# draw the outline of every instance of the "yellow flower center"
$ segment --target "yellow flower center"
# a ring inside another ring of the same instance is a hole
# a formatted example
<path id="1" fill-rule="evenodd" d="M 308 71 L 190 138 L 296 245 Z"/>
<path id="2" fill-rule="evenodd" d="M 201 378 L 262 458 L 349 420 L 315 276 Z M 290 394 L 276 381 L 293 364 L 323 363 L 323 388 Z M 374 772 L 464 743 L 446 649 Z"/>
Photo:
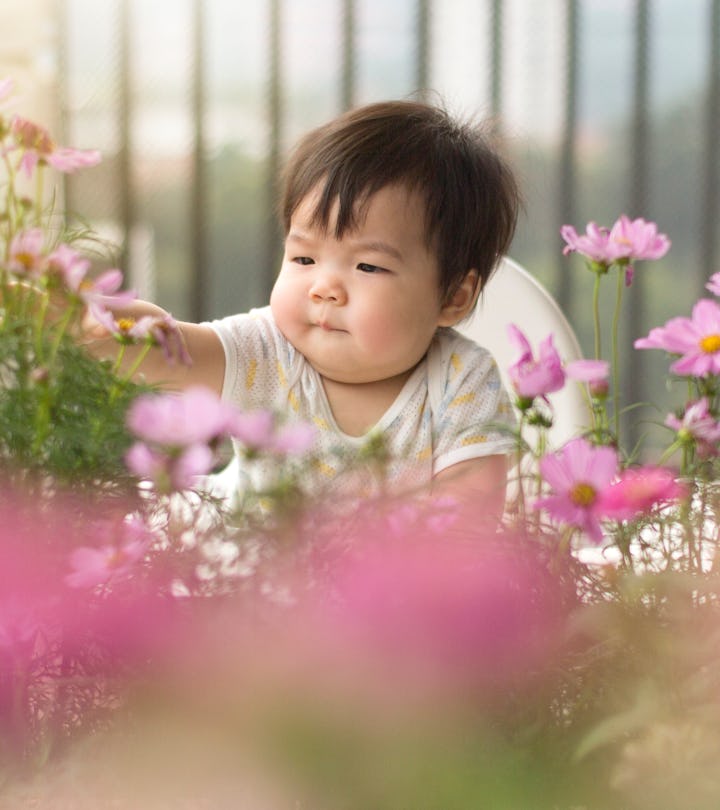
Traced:
<path id="1" fill-rule="evenodd" d="M 703 352 L 710 354 L 720 351 L 720 334 L 712 334 L 704 337 L 700 340 L 700 347 Z"/>
<path id="2" fill-rule="evenodd" d="M 572 502 L 578 506 L 585 507 L 592 505 L 596 498 L 596 490 L 589 483 L 579 482 L 571 489 L 569 494 Z"/>
<path id="3" fill-rule="evenodd" d="M 19 252 L 14 255 L 14 259 L 23 267 L 26 269 L 32 268 L 35 262 L 35 257 L 33 254 L 26 252 Z"/>
<path id="4" fill-rule="evenodd" d="M 135 324 L 135 319 L 126 317 L 125 318 L 121 318 L 116 321 L 117 327 L 122 333 L 126 333 L 130 331 Z"/>

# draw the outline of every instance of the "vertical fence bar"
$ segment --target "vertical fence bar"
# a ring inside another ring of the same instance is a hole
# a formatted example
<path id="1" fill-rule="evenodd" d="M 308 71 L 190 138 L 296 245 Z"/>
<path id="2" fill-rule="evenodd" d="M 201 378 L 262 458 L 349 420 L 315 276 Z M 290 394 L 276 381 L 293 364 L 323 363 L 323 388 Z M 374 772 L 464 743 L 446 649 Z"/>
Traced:
<path id="1" fill-rule="evenodd" d="M 415 79 L 416 89 L 421 98 L 426 96 L 429 86 L 430 28 L 430 0 L 417 0 L 417 20 L 416 39 L 417 43 L 416 56 L 416 75 Z"/>
<path id="2" fill-rule="evenodd" d="M 119 209 L 122 237 L 120 257 L 120 266 L 123 270 L 127 279 L 129 275 L 130 243 L 135 218 L 134 201 L 134 188 L 131 165 L 132 140 L 131 135 L 132 103 L 131 54 L 131 17 L 130 0 L 119 0 L 119 89 L 118 122 L 120 140 L 118 154 L 119 196 Z"/>
<path id="3" fill-rule="evenodd" d="M 496 130 L 500 128 L 500 117 L 502 110 L 502 78 L 503 24 L 503 0 L 492 0 L 491 7 L 491 32 L 490 55 L 490 72 L 489 76 L 491 112 L 493 126 Z"/>
<path id="4" fill-rule="evenodd" d="M 203 0 L 195 0 L 193 9 L 192 64 L 193 73 L 192 80 L 193 150 L 192 158 L 190 198 L 191 282 L 190 286 L 191 296 L 189 308 L 193 320 L 200 321 L 208 316 L 207 308 L 208 292 L 206 222 L 207 210 L 205 166 L 205 132 L 204 128 L 205 94 L 205 60 L 204 56 L 205 44 L 204 5 Z"/>
<path id="5" fill-rule="evenodd" d="M 630 148 L 631 162 L 629 175 L 631 184 L 628 193 L 629 209 L 627 213 L 632 217 L 647 216 L 649 149 L 648 129 L 649 117 L 649 33 L 650 25 L 648 0 L 636 0 L 635 13 L 635 36 L 632 123 Z M 646 389 L 642 365 L 642 353 L 629 348 L 620 355 L 625 358 L 625 386 L 626 401 L 631 403 L 644 402 Z M 628 297 L 625 322 L 630 343 L 637 337 L 644 333 L 645 297 L 643 293 L 643 274 L 637 273 L 634 280 L 632 292 Z M 638 419 L 636 413 L 624 428 L 630 446 L 634 445 L 639 437 L 637 427 Z"/>
<path id="6" fill-rule="evenodd" d="M 266 192 L 266 237 L 264 278 L 267 297 L 269 296 L 277 270 L 281 238 L 275 213 L 275 206 L 282 136 L 281 38 L 282 13 L 282 0 L 269 0 L 269 43 L 268 134 Z"/>
<path id="7" fill-rule="evenodd" d="M 579 28 L 578 19 L 578 0 L 565 0 L 565 94 L 563 114 L 559 174 L 558 211 L 560 224 L 575 224 L 575 170 L 576 158 L 578 45 Z M 559 251 L 559 267 L 558 278 L 560 282 L 557 286 L 556 295 L 560 308 L 566 312 L 571 312 L 573 297 L 573 275 L 569 270 L 567 261 Z"/>
<path id="8" fill-rule="evenodd" d="M 341 29 L 341 110 L 347 110 L 355 104 L 356 86 L 356 0 L 343 0 L 342 8 Z"/>
<path id="9" fill-rule="evenodd" d="M 717 243 L 717 231 L 720 218 L 720 180 L 718 167 L 720 163 L 720 147 L 718 141 L 720 130 L 720 0 L 712 0 L 709 9 L 709 41 L 705 138 L 702 174 L 704 183 L 701 219 L 700 295 L 707 294 L 704 285 L 710 273 L 720 270 Z"/>

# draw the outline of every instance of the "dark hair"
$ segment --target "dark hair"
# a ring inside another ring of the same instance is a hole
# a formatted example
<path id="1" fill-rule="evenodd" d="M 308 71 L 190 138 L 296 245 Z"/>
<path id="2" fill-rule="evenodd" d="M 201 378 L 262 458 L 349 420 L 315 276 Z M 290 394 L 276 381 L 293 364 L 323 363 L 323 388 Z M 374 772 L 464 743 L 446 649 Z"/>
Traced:
<path id="1" fill-rule="evenodd" d="M 413 101 L 390 101 L 367 105 L 350 111 L 303 136 L 289 157 L 282 179 L 280 214 L 287 234 L 293 213 L 311 191 L 322 189 L 313 217 L 314 224 L 327 229 L 336 199 L 339 204 L 334 230 L 337 239 L 356 226 L 371 195 L 390 184 L 400 184 L 424 197 L 428 246 L 436 252 L 440 270 L 440 289 L 444 300 L 449 299 L 472 267 L 478 270 L 480 290 L 487 281 L 500 257 L 508 250 L 515 228 L 521 199 L 514 175 L 481 127 L 456 121 L 443 109 Z"/>

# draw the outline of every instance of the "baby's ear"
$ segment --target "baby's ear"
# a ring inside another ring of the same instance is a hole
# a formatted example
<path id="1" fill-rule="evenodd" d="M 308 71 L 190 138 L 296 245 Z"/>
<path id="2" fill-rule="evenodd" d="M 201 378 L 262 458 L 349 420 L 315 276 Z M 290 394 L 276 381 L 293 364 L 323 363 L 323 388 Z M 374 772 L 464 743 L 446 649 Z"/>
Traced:
<path id="1" fill-rule="evenodd" d="M 451 297 L 442 307 L 438 321 L 438 326 L 452 326 L 459 322 L 472 310 L 480 291 L 479 274 L 476 269 L 470 269 L 465 276 L 460 284 Z"/>

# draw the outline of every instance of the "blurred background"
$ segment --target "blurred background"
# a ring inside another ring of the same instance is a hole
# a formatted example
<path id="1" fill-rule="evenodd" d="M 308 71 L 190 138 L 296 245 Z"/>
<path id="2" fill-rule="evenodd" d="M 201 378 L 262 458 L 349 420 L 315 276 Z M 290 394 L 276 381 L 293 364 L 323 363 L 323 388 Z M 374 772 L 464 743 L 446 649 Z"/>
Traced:
<path id="1" fill-rule="evenodd" d="M 569 317 L 588 356 L 592 353 L 590 306 L 592 276 L 577 257 L 563 257 L 559 228 L 566 222 L 583 231 L 589 219 L 608 226 L 621 214 L 655 220 L 674 245 L 662 262 L 640 266 L 626 301 L 622 329 L 624 402 L 647 401 L 653 406 L 634 412 L 625 420 L 635 439 L 683 398 L 684 386 L 667 387 L 667 361 L 657 352 L 634 352 L 631 341 L 674 315 L 688 315 L 711 273 L 720 270 L 720 147 L 720 0 L 2 0 L 0 7 L 0 74 L 14 77 L 20 90 L 17 111 L 48 126 L 61 144 L 102 150 L 101 166 L 64 179 L 65 204 L 118 245 L 114 258 L 125 271 L 130 284 L 180 318 L 209 319 L 265 303 L 278 265 L 282 238 L 274 218 L 275 176 L 286 151 L 300 134 L 354 104 L 419 95 L 441 100 L 459 116 L 490 117 L 505 139 L 527 201 L 511 253 L 551 290 Z M 602 304 L 609 320 L 615 284 L 608 281 Z"/>

